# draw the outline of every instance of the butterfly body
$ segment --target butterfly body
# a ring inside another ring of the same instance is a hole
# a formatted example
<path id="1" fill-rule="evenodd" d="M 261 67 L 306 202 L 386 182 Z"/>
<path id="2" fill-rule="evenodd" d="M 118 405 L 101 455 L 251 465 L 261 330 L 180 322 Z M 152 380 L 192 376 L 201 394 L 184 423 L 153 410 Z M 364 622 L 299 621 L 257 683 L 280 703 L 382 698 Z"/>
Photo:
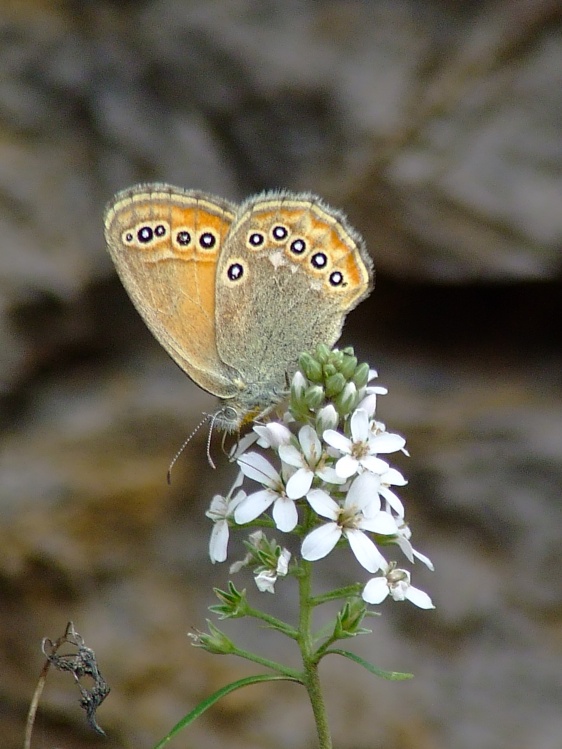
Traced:
<path id="1" fill-rule="evenodd" d="M 329 208 L 315 195 L 273 191 L 252 197 L 239 206 L 207 194 L 156 183 L 139 185 L 117 194 L 105 210 L 105 232 L 108 248 L 123 283 L 146 324 L 177 364 L 202 388 L 219 397 L 222 406 L 215 416 L 217 425 L 231 432 L 282 401 L 301 352 L 314 349 L 318 343 L 333 345 L 341 333 L 345 315 L 371 292 L 373 268 L 360 236 L 350 227 L 342 214 Z"/>

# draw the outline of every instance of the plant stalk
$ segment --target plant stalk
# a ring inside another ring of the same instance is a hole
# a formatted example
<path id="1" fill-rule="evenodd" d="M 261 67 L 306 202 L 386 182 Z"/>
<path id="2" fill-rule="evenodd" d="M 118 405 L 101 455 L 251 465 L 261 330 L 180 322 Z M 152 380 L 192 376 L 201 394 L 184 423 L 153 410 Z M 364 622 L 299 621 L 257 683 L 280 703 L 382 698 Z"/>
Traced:
<path id="1" fill-rule="evenodd" d="M 302 560 L 302 574 L 299 578 L 299 587 L 300 609 L 298 642 L 303 660 L 304 672 L 304 685 L 307 691 L 312 708 L 318 737 L 319 749 L 332 749 L 332 741 L 329 727 L 324 698 L 321 687 L 318 669 L 318 662 L 315 656 L 312 633 L 312 614 L 314 608 L 311 595 L 312 583 L 312 563 Z"/>

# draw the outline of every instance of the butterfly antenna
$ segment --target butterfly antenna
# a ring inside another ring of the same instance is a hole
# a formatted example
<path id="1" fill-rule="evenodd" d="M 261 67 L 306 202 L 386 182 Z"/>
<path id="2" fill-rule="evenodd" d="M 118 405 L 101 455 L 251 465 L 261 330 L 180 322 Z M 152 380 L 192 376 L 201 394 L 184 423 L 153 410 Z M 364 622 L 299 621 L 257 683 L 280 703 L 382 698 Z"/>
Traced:
<path id="1" fill-rule="evenodd" d="M 167 473 L 167 483 L 171 486 L 171 474 L 174 466 L 186 447 L 200 429 L 211 417 L 212 415 L 206 414 L 199 424 L 195 428 L 189 436 L 185 440 L 173 458 L 169 466 Z M 207 449 L 207 453 L 209 461 L 212 467 L 215 468 L 209 454 L 209 443 Z M 214 414 L 213 416 L 213 422 L 214 420 Z M 211 426 L 211 432 L 212 430 L 212 424 Z"/>

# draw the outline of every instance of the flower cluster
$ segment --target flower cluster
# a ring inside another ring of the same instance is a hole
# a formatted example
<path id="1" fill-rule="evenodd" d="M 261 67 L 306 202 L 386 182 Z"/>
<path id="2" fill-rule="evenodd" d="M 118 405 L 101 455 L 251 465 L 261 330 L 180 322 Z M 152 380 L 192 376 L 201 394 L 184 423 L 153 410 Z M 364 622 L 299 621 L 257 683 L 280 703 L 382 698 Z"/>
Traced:
<path id="1" fill-rule="evenodd" d="M 428 595 L 410 584 L 410 573 L 387 560 L 383 551 L 398 547 L 411 563 L 418 559 L 433 570 L 430 560 L 412 547 L 403 504 L 394 489 L 407 483 L 403 475 L 386 461 L 387 455 L 400 451 L 406 454 L 404 438 L 386 430 L 386 426 L 375 418 L 378 396 L 386 394 L 386 388 L 371 384 L 378 374 L 365 364 L 358 364 L 351 349 L 331 351 L 321 345 L 314 354 L 301 356 L 299 369 L 293 377 L 288 412 L 282 420 L 255 426 L 252 434 L 237 451 L 235 458 L 241 471 L 227 497 L 215 497 L 207 514 L 215 523 L 211 537 L 210 554 L 212 561 L 225 561 L 230 527 L 251 524 L 274 528 L 284 533 L 296 533 L 301 539 L 300 554 L 303 560 L 315 561 L 326 557 L 336 546 L 347 544 L 362 567 L 375 576 L 363 587 L 362 596 L 367 603 L 381 603 L 388 595 L 395 600 L 408 600 L 422 608 L 434 608 Z M 260 589 L 272 592 L 276 578 L 289 572 L 290 552 L 274 545 L 263 552 L 265 541 L 262 533 L 248 544 L 249 552 L 245 565 L 254 562 L 256 581 Z M 240 489 L 244 477 L 256 481 L 262 488 L 248 494 Z M 248 450 L 249 443 L 255 443 L 265 451 L 271 451 L 276 457 L 275 465 L 260 453 Z"/>

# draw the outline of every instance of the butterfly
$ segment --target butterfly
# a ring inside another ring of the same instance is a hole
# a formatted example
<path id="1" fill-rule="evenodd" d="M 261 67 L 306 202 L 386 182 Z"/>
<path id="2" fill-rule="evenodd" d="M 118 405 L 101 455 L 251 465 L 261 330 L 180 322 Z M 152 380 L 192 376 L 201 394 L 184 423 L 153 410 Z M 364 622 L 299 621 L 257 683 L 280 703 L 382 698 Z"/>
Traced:
<path id="1" fill-rule="evenodd" d="M 145 323 L 170 356 L 195 383 L 221 400 L 213 421 L 226 432 L 236 431 L 276 405 L 287 395 L 287 385 L 302 351 L 312 351 L 320 342 L 332 346 L 340 336 L 346 314 L 370 293 L 373 283 L 372 261 L 359 234 L 349 225 L 344 215 L 313 194 L 284 191 L 264 192 L 237 205 L 204 192 L 155 183 L 138 185 L 117 193 L 104 211 L 105 235 L 108 249 L 124 286 Z"/>

